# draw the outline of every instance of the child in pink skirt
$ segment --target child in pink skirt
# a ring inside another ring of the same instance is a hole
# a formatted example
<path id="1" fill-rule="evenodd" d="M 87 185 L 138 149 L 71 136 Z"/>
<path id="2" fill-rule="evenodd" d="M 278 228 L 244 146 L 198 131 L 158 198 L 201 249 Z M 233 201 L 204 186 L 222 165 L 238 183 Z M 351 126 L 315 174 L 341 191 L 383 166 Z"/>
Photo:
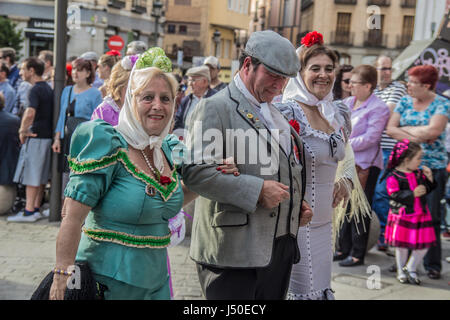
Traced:
<path id="1" fill-rule="evenodd" d="M 416 269 L 430 247 L 436 245 L 436 237 L 432 223 L 432 219 L 426 201 L 425 195 L 435 188 L 437 183 L 433 182 L 432 170 L 423 165 L 423 170 L 419 169 L 423 152 L 419 144 L 404 139 L 396 144 L 390 156 L 388 165 L 385 175 L 387 179 L 386 187 L 390 198 L 390 207 L 385 234 L 386 243 L 395 248 L 397 271 L 397 278 L 400 283 L 411 283 L 420 284 L 420 280 L 417 275 Z M 412 251 L 408 261 L 408 250 Z"/>

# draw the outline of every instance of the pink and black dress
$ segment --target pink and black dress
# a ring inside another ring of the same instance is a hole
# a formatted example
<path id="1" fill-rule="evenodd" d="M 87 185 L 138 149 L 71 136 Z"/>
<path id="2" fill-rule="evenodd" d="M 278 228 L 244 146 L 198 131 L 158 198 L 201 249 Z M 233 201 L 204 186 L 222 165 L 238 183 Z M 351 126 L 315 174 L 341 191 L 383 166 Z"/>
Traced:
<path id="1" fill-rule="evenodd" d="M 428 195 L 436 186 L 436 182 L 430 182 L 420 170 L 409 173 L 401 172 L 395 169 L 387 176 L 387 191 L 390 198 L 389 203 L 390 207 L 385 234 L 386 243 L 391 246 L 396 247 L 417 250 L 431 247 L 436 245 L 436 238 L 432 223 L 432 219 L 426 201 L 426 196 L 418 197 L 414 196 L 413 191 L 417 186 L 421 184 L 425 186 Z"/>

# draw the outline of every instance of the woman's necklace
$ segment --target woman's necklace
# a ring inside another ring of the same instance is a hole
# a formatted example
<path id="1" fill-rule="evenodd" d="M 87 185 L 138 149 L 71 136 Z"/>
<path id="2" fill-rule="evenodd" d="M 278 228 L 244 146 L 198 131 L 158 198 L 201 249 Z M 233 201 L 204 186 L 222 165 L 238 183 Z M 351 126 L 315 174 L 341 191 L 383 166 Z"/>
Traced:
<path id="1" fill-rule="evenodd" d="M 140 150 L 144 158 L 144 159 L 152 173 L 153 173 L 155 177 L 159 182 L 160 183 L 164 185 L 171 183 L 172 181 L 169 177 L 161 175 L 161 173 L 157 169 L 152 166 L 147 156 L 143 150 Z"/>

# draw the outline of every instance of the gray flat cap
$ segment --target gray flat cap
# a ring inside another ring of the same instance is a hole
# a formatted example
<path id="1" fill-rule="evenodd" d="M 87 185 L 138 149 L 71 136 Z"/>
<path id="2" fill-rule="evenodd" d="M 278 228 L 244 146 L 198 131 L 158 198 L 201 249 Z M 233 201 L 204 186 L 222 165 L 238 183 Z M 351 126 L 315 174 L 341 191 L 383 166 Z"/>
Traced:
<path id="1" fill-rule="evenodd" d="M 86 60 L 94 61 L 98 61 L 98 57 L 97 53 L 93 51 L 91 51 L 83 53 L 80 57 Z"/>
<path id="2" fill-rule="evenodd" d="M 295 48 L 289 40 L 270 30 L 265 30 L 252 33 L 245 47 L 245 52 L 249 55 L 259 60 L 269 71 L 285 77 L 296 77 L 300 67 L 300 63 Z"/>
<path id="3" fill-rule="evenodd" d="M 209 83 L 211 80 L 210 75 L 210 71 L 208 67 L 203 65 L 204 66 L 193 67 L 187 70 L 186 75 L 189 76 L 194 76 L 205 77 L 208 81 Z"/>
<path id="4" fill-rule="evenodd" d="M 209 56 L 204 60 L 203 64 L 205 65 L 209 65 L 216 69 L 220 69 L 220 64 L 219 59 L 213 56 Z"/>
<path id="5" fill-rule="evenodd" d="M 139 41 L 134 41 L 130 42 L 127 46 L 127 50 L 126 54 L 128 55 L 139 54 L 144 53 L 147 49 L 147 44 L 146 46 L 145 42 L 141 41 L 137 40 Z"/>

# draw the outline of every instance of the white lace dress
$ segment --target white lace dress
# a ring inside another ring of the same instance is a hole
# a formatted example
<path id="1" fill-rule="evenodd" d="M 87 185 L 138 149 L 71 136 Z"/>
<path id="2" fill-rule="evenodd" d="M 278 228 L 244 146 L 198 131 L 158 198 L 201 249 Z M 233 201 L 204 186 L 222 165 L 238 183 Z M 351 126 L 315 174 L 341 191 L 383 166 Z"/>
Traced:
<path id="1" fill-rule="evenodd" d="M 296 300 L 311 300 L 334 299 L 333 291 L 331 289 L 331 271 L 333 251 L 332 244 L 332 197 L 338 161 L 342 160 L 345 155 L 345 144 L 351 131 L 350 112 L 347 106 L 340 102 L 334 102 L 337 109 L 335 116 L 337 130 L 330 135 L 312 128 L 309 123 L 301 107 L 294 101 L 275 105 L 289 120 L 296 119 L 300 125 L 300 135 L 304 143 L 306 168 L 306 182 L 305 199 L 311 206 L 314 214 L 310 223 L 306 226 L 299 229 L 298 236 L 298 241 L 301 257 L 300 262 L 293 266 L 287 299 Z"/>

